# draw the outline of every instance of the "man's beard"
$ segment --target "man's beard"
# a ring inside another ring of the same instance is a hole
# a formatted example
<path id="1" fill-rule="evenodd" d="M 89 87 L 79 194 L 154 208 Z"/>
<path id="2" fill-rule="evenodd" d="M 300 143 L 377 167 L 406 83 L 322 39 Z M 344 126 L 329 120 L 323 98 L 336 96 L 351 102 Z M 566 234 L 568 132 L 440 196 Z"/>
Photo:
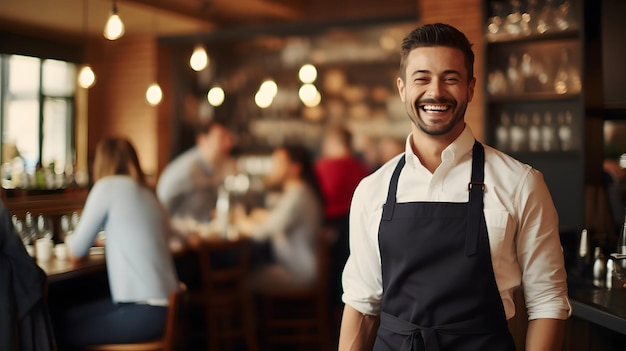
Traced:
<path id="1" fill-rule="evenodd" d="M 407 111 L 410 120 L 422 131 L 426 134 L 433 136 L 438 136 L 448 134 L 456 125 L 456 124 L 463 120 L 468 104 L 467 100 L 464 100 L 459 106 L 456 101 L 451 99 L 423 99 L 415 102 L 413 111 Z M 447 124 L 443 125 L 428 126 L 420 117 L 420 111 L 424 111 L 419 106 L 425 104 L 450 104 L 453 111 L 453 117 Z M 415 112 L 414 116 L 411 112 Z"/>

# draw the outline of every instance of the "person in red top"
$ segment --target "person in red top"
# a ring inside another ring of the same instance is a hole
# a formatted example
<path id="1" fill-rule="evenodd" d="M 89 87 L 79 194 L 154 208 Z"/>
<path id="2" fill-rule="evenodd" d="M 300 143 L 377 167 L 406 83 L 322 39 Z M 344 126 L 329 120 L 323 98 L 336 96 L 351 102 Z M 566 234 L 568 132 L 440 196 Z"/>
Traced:
<path id="1" fill-rule="evenodd" d="M 353 193 L 359 183 L 371 171 L 352 153 L 352 135 L 347 129 L 340 127 L 331 127 L 326 131 L 321 147 L 321 154 L 315 165 L 315 170 L 323 196 L 326 225 L 335 230 L 336 239 L 331 248 L 331 275 L 330 290 L 331 302 L 337 306 L 341 306 L 341 274 L 349 253 L 348 226 L 348 214 Z"/>

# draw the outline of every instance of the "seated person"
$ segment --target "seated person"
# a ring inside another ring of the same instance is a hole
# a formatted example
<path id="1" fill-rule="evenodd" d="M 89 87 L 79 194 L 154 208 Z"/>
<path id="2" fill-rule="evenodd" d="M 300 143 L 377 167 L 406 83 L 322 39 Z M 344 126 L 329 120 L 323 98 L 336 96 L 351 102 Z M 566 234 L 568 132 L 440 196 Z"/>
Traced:
<path id="1" fill-rule="evenodd" d="M 130 142 L 121 138 L 109 138 L 101 141 L 97 146 L 93 169 L 95 183 L 88 196 L 81 216 L 68 247 L 71 259 L 76 261 L 87 255 L 99 231 L 103 228 L 106 234 L 105 254 L 111 296 L 69 309 L 65 312 L 59 346 L 61 350 L 79 349 L 87 345 L 109 343 L 126 343 L 141 342 L 161 336 L 164 330 L 168 295 L 177 289 L 178 283 L 172 257 L 167 244 L 169 232 L 168 219 L 156 197 L 147 185 L 135 151 Z"/>
<path id="2" fill-rule="evenodd" d="M 159 178 L 156 189 L 157 197 L 166 209 L 172 219 L 181 220 L 187 219 L 197 222 L 207 222 L 211 220 L 213 210 L 216 204 L 218 187 L 223 183 L 226 176 L 235 172 L 235 163 L 230 154 L 233 144 L 231 133 L 226 127 L 218 123 L 212 123 L 197 135 L 195 146 L 181 154 L 166 166 Z"/>
<path id="3" fill-rule="evenodd" d="M 253 288 L 260 290 L 270 287 L 276 287 L 288 285 L 298 285 L 312 283 L 316 277 L 316 253 L 317 237 L 321 229 L 323 217 L 321 194 L 318 187 L 310 153 L 307 149 L 301 146 L 283 146 L 275 150 L 272 155 L 273 167 L 268 179 L 269 185 L 277 185 L 281 190 L 281 196 L 271 210 L 254 209 L 248 217 L 239 216 L 236 220 L 241 232 L 250 236 L 256 241 L 269 241 L 272 253 L 273 261 L 261 266 L 254 272 L 252 282 Z"/>

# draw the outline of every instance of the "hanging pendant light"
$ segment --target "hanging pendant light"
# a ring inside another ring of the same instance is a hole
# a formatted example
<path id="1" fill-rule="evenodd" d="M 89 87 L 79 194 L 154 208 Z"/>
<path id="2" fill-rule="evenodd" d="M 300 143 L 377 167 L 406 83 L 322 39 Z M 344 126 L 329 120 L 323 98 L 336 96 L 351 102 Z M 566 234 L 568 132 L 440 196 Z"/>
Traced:
<path id="1" fill-rule="evenodd" d="M 161 101 L 163 96 L 162 91 L 158 83 L 154 82 L 156 83 L 151 84 L 146 91 L 146 99 L 148 103 L 152 106 L 154 106 L 158 105 Z"/>
<path id="2" fill-rule="evenodd" d="M 81 87 L 87 89 L 94 85 L 95 83 L 95 74 L 92 69 L 90 65 L 84 65 L 80 70 L 78 76 L 78 82 Z"/>
<path id="3" fill-rule="evenodd" d="M 95 84 L 96 78 L 95 74 L 93 70 L 89 64 L 84 64 L 81 68 L 78 74 L 78 83 L 80 87 L 87 89 L 91 87 Z M 88 0 L 83 0 L 83 30 L 84 42 L 87 43 L 88 13 Z"/>
<path id="4" fill-rule="evenodd" d="M 125 32 L 125 28 L 123 23 L 121 19 L 118 14 L 118 10 L 117 5 L 115 0 L 109 17 L 104 28 L 103 34 L 106 39 L 113 40 L 117 40 L 123 36 Z"/>
<path id="5" fill-rule="evenodd" d="M 209 63 L 209 58 L 207 53 L 205 49 L 202 45 L 197 45 L 194 49 L 193 53 L 190 58 L 190 64 L 191 68 L 195 71 L 201 71 L 207 67 Z"/>
<path id="6" fill-rule="evenodd" d="M 159 84 L 155 81 L 147 88 L 145 96 L 147 101 L 149 105 L 154 106 L 158 105 L 162 101 L 163 95 L 162 89 Z M 153 34 L 155 37 L 155 41 L 158 32 L 157 27 L 158 29 L 158 16 L 156 12 L 153 12 L 153 21 L 152 28 Z M 158 40 L 157 43 L 158 46 Z"/>

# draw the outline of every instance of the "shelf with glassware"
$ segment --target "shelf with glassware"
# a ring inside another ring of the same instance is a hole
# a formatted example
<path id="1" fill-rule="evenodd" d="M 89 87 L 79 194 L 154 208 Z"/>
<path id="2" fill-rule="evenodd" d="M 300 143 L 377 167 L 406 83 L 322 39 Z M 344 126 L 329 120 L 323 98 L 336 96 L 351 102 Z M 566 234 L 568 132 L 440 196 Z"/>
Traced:
<path id="1" fill-rule="evenodd" d="M 583 224 L 585 148 L 585 113 L 583 97 L 583 24 L 580 0 L 485 0 L 483 4 L 485 43 L 485 114 L 485 136 L 486 142 L 541 171 L 552 195 L 559 214 L 561 231 L 578 231 Z"/>
<path id="2" fill-rule="evenodd" d="M 580 5 L 579 0 L 486 0 L 484 4 L 484 12 L 486 13 L 485 30 L 486 39 L 490 42 L 507 41 L 520 41 L 533 40 L 541 38 L 555 38 L 576 35 L 580 27 Z"/>

